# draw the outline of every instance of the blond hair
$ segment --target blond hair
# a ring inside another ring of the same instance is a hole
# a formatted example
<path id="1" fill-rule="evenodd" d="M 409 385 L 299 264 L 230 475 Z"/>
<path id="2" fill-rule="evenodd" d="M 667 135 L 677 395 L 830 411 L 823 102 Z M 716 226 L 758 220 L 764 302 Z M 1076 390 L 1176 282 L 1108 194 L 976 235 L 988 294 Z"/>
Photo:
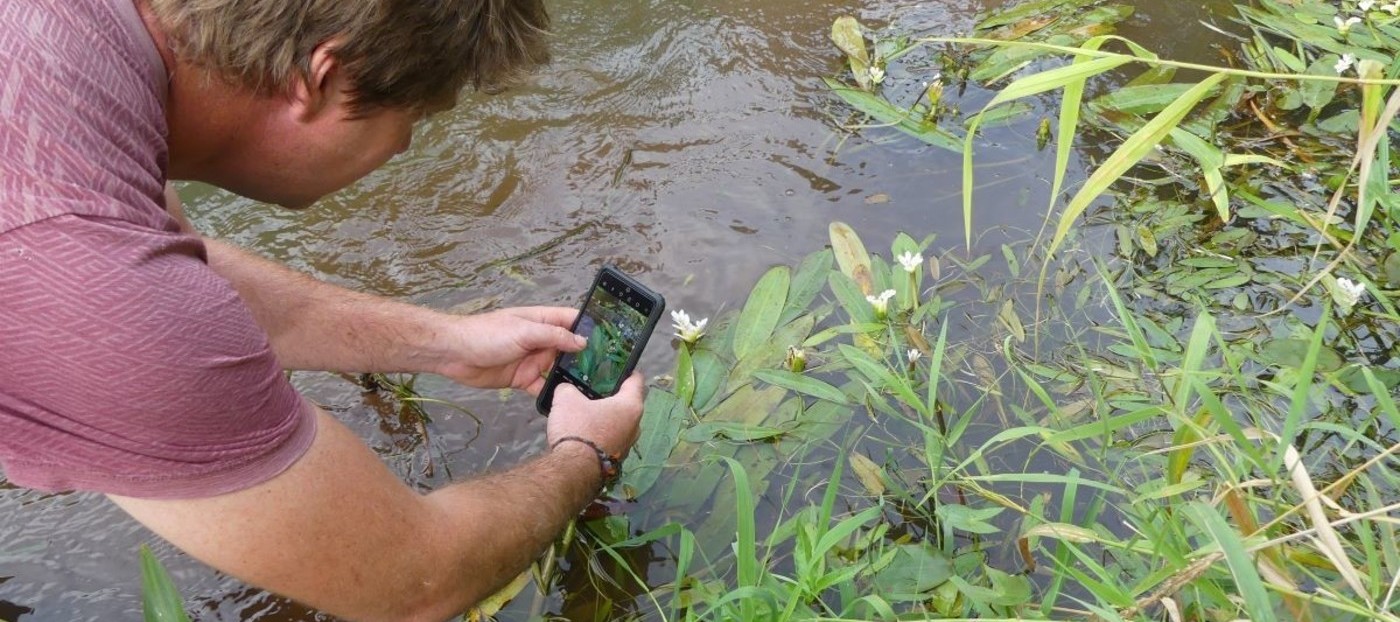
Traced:
<path id="1" fill-rule="evenodd" d="M 265 94 L 283 92 L 298 79 L 305 79 L 315 47 L 335 37 L 340 43 L 333 51 L 353 86 L 351 109 L 357 114 L 381 108 L 437 108 L 453 105 L 458 92 L 469 85 L 479 90 L 498 91 L 535 66 L 549 61 L 545 40 L 548 16 L 541 0 L 148 0 L 151 11 L 168 37 L 173 52 L 183 60 L 212 70 L 229 81 Z"/>

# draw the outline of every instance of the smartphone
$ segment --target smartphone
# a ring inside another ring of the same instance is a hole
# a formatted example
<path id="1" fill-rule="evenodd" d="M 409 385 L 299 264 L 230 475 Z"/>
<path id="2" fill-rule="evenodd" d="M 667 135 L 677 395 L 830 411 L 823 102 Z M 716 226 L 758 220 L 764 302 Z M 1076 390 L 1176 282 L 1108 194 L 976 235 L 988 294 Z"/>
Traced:
<path id="1" fill-rule="evenodd" d="M 664 310 L 664 298 L 612 266 L 607 264 L 598 272 L 587 294 L 571 331 L 588 339 L 583 351 L 561 353 L 555 362 L 537 399 L 537 411 L 548 416 L 556 387 L 562 382 L 570 383 L 591 400 L 613 395 L 634 369 L 648 340 Z"/>

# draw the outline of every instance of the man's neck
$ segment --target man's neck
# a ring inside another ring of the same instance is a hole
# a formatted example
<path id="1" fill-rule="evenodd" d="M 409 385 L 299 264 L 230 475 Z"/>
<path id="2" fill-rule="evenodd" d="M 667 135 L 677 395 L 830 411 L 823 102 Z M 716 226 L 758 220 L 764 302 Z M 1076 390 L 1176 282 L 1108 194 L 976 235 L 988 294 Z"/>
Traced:
<path id="1" fill-rule="evenodd" d="M 126 0 L 133 2 L 162 60 L 169 84 L 164 105 L 168 132 L 169 178 L 216 182 L 221 178 L 220 167 L 243 149 L 242 138 L 250 135 L 250 125 L 256 123 L 254 96 L 247 93 L 245 89 L 231 85 L 208 70 L 177 58 L 164 31 L 145 0 Z"/>

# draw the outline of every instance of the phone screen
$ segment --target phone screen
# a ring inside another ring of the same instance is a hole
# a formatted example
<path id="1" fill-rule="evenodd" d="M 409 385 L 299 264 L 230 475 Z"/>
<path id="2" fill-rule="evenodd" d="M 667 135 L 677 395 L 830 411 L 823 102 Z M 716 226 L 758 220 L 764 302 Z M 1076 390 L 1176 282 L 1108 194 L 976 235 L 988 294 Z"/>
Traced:
<path id="1" fill-rule="evenodd" d="M 603 279 L 593 291 L 583 309 L 574 331 L 587 339 L 587 346 L 580 352 L 563 354 L 558 366 L 573 378 L 583 383 L 597 395 L 607 395 L 615 392 L 624 379 L 634 348 L 644 339 L 650 313 L 650 301 L 632 299 L 632 305 L 617 296 L 628 295 L 625 286 Z M 637 309 L 633 304 L 642 305 L 646 309 Z"/>

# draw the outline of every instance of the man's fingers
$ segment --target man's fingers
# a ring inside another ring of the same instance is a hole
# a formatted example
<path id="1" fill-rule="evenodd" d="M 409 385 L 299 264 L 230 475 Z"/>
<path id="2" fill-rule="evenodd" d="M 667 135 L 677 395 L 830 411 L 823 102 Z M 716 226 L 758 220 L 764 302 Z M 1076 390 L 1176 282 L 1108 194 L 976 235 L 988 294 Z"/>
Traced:
<path id="1" fill-rule="evenodd" d="M 553 349 L 570 352 L 575 352 L 583 349 L 587 342 L 585 338 L 575 334 L 563 327 L 540 324 L 532 324 L 525 332 L 520 342 L 521 347 L 530 352 Z"/>
<path id="2" fill-rule="evenodd" d="M 574 308 L 558 307 L 535 306 L 533 307 L 518 307 L 506 309 L 507 312 L 522 318 L 565 328 L 571 328 L 578 314 L 578 310 Z"/>

